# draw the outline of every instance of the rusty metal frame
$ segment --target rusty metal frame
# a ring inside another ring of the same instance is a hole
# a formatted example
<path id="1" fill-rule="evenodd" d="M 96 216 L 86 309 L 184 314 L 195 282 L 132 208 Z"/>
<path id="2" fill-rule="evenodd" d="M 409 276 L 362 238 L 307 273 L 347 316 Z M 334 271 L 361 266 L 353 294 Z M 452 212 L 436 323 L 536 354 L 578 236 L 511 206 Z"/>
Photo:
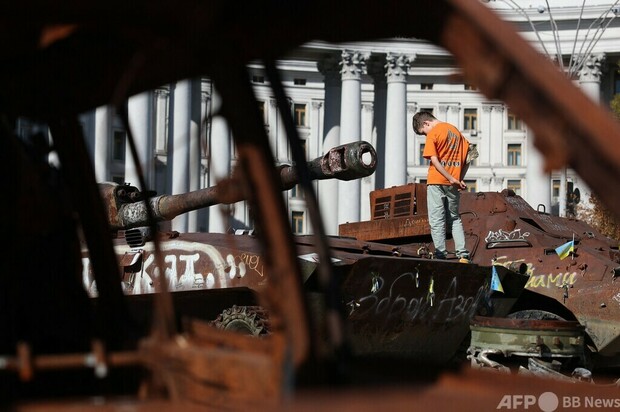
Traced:
<path id="1" fill-rule="evenodd" d="M 299 273 L 266 137 L 260 123 L 244 67 L 252 59 L 274 59 L 310 40 L 320 39 L 333 42 L 367 40 L 404 35 L 426 39 L 445 47 L 454 55 L 469 83 L 475 85 L 488 97 L 504 100 L 534 131 L 536 145 L 545 157 L 547 170 L 567 165 L 574 168 L 608 207 L 617 214 L 620 197 L 620 146 L 608 144 L 620 136 L 620 127 L 610 114 L 593 103 L 550 63 L 517 35 L 514 29 L 477 1 L 467 0 L 430 0 L 411 2 L 342 1 L 290 2 L 269 1 L 234 7 L 227 1 L 144 1 L 99 0 L 87 3 L 76 1 L 24 0 L 0 4 L 0 14 L 4 29 L 0 30 L 0 45 L 4 60 L 0 68 L 0 110 L 9 115 L 26 115 L 55 124 L 52 130 L 74 132 L 75 125 L 62 126 L 62 121 L 88 109 L 179 79 L 207 74 L 217 83 L 224 100 L 223 112 L 231 125 L 237 141 L 240 164 L 248 178 L 248 188 L 254 194 L 259 221 L 271 223 L 261 227 L 269 264 L 275 277 L 264 303 L 280 316 L 278 325 L 285 337 L 287 356 L 283 360 L 297 367 L 308 354 L 308 334 L 300 288 Z M 103 281 L 117 279 L 109 245 L 101 244 L 102 263 L 97 272 Z M 72 154 L 65 145 L 63 166 L 73 165 L 80 171 L 79 154 Z M 87 210 L 80 210 L 84 219 L 99 219 L 98 214 L 89 215 Z M 97 242 L 97 231 L 87 234 L 91 242 Z M 374 16 L 372 24 L 359 24 Z"/>

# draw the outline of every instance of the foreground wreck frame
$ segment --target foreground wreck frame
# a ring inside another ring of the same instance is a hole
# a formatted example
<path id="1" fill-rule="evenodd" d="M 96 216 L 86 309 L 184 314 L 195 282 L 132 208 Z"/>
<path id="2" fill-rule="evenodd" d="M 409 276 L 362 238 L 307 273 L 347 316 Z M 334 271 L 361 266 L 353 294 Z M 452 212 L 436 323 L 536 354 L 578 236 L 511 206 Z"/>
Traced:
<path id="1" fill-rule="evenodd" d="M 468 0 L 421 1 L 408 3 L 342 2 L 285 3 L 270 1 L 232 6 L 224 1 L 134 2 L 130 5 L 120 1 L 64 2 L 26 0 L 0 5 L 5 29 L 0 32 L 4 63 L 0 69 L 0 110 L 8 117 L 27 116 L 49 124 L 70 191 L 83 194 L 75 209 L 82 223 L 102 301 L 102 324 L 123 325 L 123 305 L 116 263 L 95 182 L 77 120 L 77 114 L 103 104 L 119 105 L 129 96 L 170 81 L 207 74 L 215 81 L 224 101 L 222 112 L 232 129 L 247 189 L 252 195 L 261 226 L 267 264 L 276 278 L 260 302 L 271 311 L 276 331 L 265 344 L 193 324 L 195 341 L 185 341 L 174 331 L 169 294 L 158 294 L 156 324 L 135 359 L 151 368 L 155 377 L 150 393 L 165 393 L 172 402 L 210 398 L 215 406 L 240 407 L 248 403 L 273 405 L 292 389 L 286 373 L 299 367 L 310 355 L 310 334 L 300 286 L 300 274 L 268 144 L 244 67 L 250 60 L 261 59 L 269 64 L 289 50 L 313 39 L 335 42 L 354 41 L 406 35 L 426 39 L 453 53 L 467 80 L 488 97 L 505 100 L 536 134 L 535 144 L 545 156 L 547 170 L 570 164 L 609 208 L 619 215 L 620 146 L 607 143 L 620 136 L 620 128 L 612 116 L 587 98 L 545 58 L 534 51 L 513 29 L 480 3 Z M 342 343 L 340 318 L 335 307 L 329 307 L 330 341 L 336 350 Z M 214 386 L 178 384 L 188 372 L 203 382 L 218 382 Z M 276 73 L 270 73 L 278 101 L 284 99 Z M 321 284 L 330 290 L 329 264 L 325 264 Z M 326 246 L 320 252 L 321 262 L 330 262 Z M 316 236 L 321 241 L 321 223 L 315 220 Z M 369 16 L 375 16 L 374 24 L 359 26 Z M 98 349 L 92 350 L 96 359 L 106 358 Z M 103 328 L 103 335 L 116 333 Z M 297 135 L 292 127 L 288 136 Z"/>

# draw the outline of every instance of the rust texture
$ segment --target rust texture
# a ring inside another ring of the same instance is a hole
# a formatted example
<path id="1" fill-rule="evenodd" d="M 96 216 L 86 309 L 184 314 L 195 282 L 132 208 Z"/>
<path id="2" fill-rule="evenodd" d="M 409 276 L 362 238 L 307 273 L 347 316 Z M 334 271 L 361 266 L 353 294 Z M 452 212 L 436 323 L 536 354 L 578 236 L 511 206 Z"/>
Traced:
<path id="1" fill-rule="evenodd" d="M 519 196 L 508 190 L 499 193 L 483 192 L 462 194 L 460 211 L 466 236 L 466 245 L 471 254 L 472 261 L 482 265 L 499 265 L 529 276 L 526 285 L 528 302 L 520 302 L 521 309 L 549 311 L 567 319 L 578 319 L 583 324 L 599 353 L 614 358 L 620 356 L 620 306 L 616 304 L 618 289 L 616 281 L 620 265 L 620 254 L 617 242 L 604 236 L 590 226 L 581 221 L 557 217 L 536 211 Z M 410 248 L 417 248 L 419 255 L 433 253 L 427 214 L 422 211 L 408 216 L 384 214 L 375 216 L 375 220 L 340 225 L 340 234 L 354 237 L 360 240 L 375 241 L 386 238 L 396 240 Z M 425 185 L 411 184 L 406 186 L 381 190 L 371 206 L 402 203 L 421 204 L 415 196 L 424 193 L 420 198 L 425 200 Z M 561 260 L 556 252 L 556 248 L 574 239 L 574 253 Z M 454 249 L 453 244 L 449 239 L 448 251 Z M 396 206 L 380 209 L 388 211 Z"/>

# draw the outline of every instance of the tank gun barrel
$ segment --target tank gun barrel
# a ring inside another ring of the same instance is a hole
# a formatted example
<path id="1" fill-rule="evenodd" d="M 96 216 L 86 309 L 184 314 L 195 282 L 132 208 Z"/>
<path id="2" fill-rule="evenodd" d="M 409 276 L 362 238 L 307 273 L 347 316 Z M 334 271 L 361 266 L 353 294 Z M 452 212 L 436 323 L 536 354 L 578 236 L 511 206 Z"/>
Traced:
<path id="1" fill-rule="evenodd" d="M 350 180 L 362 178 L 370 175 L 376 170 L 376 153 L 374 147 L 367 142 L 359 141 L 338 146 L 331 149 L 322 156 L 307 162 L 311 180 L 337 179 L 342 180 Z M 161 221 L 170 220 L 181 214 L 222 203 L 229 204 L 247 199 L 242 185 L 233 174 L 232 178 L 215 186 L 191 192 L 173 195 L 163 195 L 152 197 L 148 199 L 155 221 Z M 131 186 L 114 186 L 110 184 L 102 184 L 102 194 L 108 206 L 108 218 L 110 225 L 113 229 L 127 229 L 135 227 L 148 225 L 148 215 L 144 198 L 136 188 Z M 299 182 L 299 174 L 296 167 L 289 165 L 283 165 L 278 168 L 283 190 L 289 190 Z"/>
<path id="2" fill-rule="evenodd" d="M 374 147 L 365 141 L 359 141 L 346 144 L 332 148 L 322 156 L 308 162 L 308 167 L 311 180 L 337 179 L 345 181 L 359 179 L 370 175 L 376 170 L 376 153 Z M 280 176 L 284 190 L 288 190 L 294 186 L 299 182 L 299 177 L 297 168 L 290 166 L 280 168 Z"/>

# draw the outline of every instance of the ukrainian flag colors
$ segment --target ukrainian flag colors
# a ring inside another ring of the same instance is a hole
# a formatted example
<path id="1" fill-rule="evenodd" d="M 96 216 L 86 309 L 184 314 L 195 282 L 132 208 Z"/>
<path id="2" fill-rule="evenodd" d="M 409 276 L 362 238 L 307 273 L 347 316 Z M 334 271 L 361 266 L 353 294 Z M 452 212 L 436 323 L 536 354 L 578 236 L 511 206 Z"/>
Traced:
<path id="1" fill-rule="evenodd" d="M 490 283 L 491 290 L 496 291 L 500 291 L 498 292 L 504 293 L 504 290 L 500 280 L 495 266 L 493 264 L 492 269 L 491 285 Z"/>
<path id="2" fill-rule="evenodd" d="M 574 240 L 572 240 L 555 249 L 556 252 L 560 258 L 560 259 L 564 259 L 565 258 L 572 252 L 574 252 Z"/>

